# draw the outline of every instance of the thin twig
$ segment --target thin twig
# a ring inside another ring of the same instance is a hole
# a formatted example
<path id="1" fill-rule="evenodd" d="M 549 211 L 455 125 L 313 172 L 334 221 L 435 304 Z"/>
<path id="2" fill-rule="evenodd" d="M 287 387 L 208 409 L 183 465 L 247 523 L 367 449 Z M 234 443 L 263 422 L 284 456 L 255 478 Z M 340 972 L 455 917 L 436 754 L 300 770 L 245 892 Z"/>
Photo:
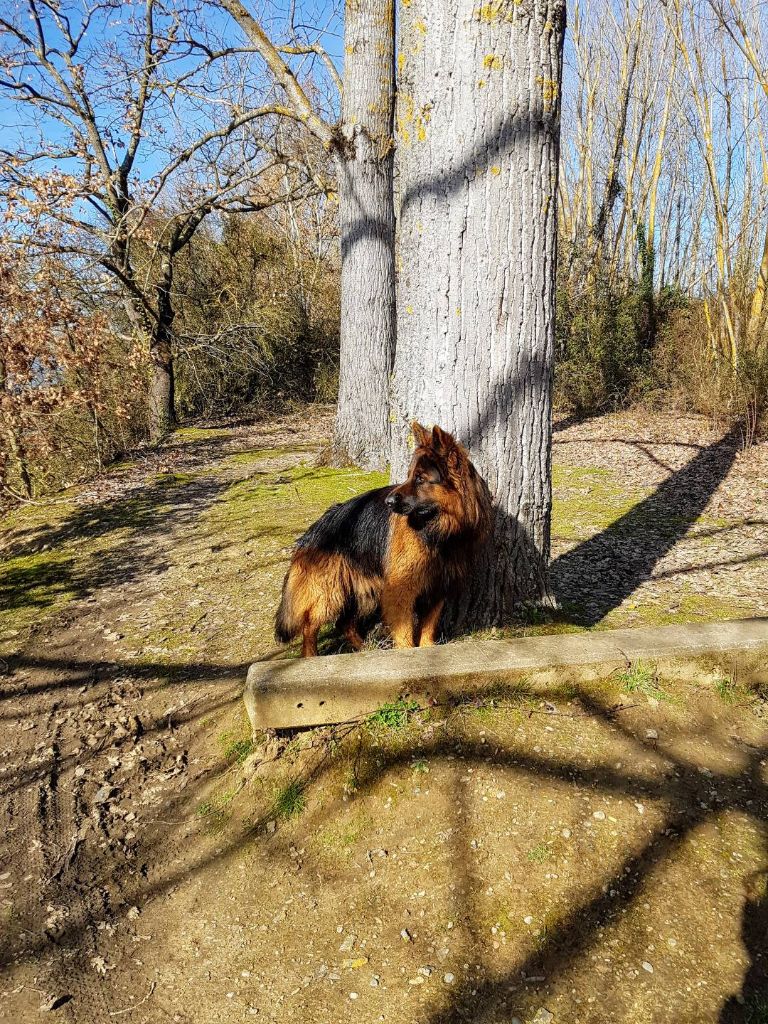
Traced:
<path id="1" fill-rule="evenodd" d="M 153 993 L 156 987 L 156 982 L 152 981 L 148 992 L 142 1000 L 134 1005 L 115 1011 L 109 1011 L 109 1016 L 114 1016 L 119 1015 L 133 1011 L 147 1001 Z"/>

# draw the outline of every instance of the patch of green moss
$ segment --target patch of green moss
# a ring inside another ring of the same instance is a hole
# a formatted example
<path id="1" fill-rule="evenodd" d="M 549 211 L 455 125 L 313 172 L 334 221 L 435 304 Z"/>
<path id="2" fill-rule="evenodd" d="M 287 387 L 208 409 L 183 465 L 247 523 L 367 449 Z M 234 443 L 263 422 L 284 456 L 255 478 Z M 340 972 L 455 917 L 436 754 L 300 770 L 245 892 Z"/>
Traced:
<path id="1" fill-rule="evenodd" d="M 242 764 L 252 752 L 254 748 L 250 725 L 245 709 L 241 705 L 236 723 L 230 728 L 222 732 L 218 738 L 218 744 L 226 761 Z"/>
<path id="2" fill-rule="evenodd" d="M 39 622 L 44 613 L 54 607 L 63 605 L 75 595 L 77 591 L 72 570 L 73 562 L 63 552 L 50 550 L 6 560 L 0 571 L 0 651 L 6 642 L 12 640 Z"/>
<path id="3" fill-rule="evenodd" d="M 226 490 L 213 509 L 209 519 L 220 524 L 239 522 L 246 516 L 265 529 L 278 529 L 282 532 L 300 532 L 332 504 L 345 501 L 366 490 L 384 485 L 387 481 L 385 475 L 380 473 L 364 473 L 358 470 L 308 466 L 303 464 L 256 483 L 251 479 L 238 482 Z"/>
<path id="4" fill-rule="evenodd" d="M 223 665 L 243 664 L 274 649 L 273 620 L 293 541 L 331 505 L 386 482 L 384 476 L 351 469 L 331 469 L 303 464 L 284 470 L 276 468 L 225 487 L 202 513 L 185 538 L 194 555 L 178 570 L 184 580 L 174 588 L 171 576 L 156 617 L 168 623 L 147 629 L 138 624 L 125 623 L 126 643 L 141 650 L 141 660 L 169 664 L 202 661 Z M 331 650 L 338 640 L 328 635 L 321 638 L 323 650 Z M 285 656 L 296 653 L 292 647 Z"/>
<path id="5" fill-rule="evenodd" d="M 250 466 L 256 462 L 273 460 L 297 453 L 310 453 L 318 450 L 317 445 L 304 444 L 291 447 L 282 447 L 254 449 L 227 456 L 221 463 L 222 469 L 234 466 Z"/>
<path id="6" fill-rule="evenodd" d="M 641 626 L 683 624 L 694 622 L 708 622 L 745 617 L 753 613 L 752 607 L 748 602 L 739 599 L 689 593 L 681 596 L 675 595 L 676 599 L 672 607 L 660 604 L 627 602 L 611 611 L 598 625 L 596 629 L 611 629 L 629 625 Z"/>
<path id="7" fill-rule="evenodd" d="M 206 833 L 210 835 L 219 835 L 224 831 L 231 817 L 231 804 L 238 791 L 238 787 L 234 786 L 219 793 L 215 794 L 207 800 L 200 803 L 197 810 L 198 817 L 204 822 Z"/>
<path id="8" fill-rule="evenodd" d="M 350 856 L 357 843 L 373 828 L 373 821 L 369 814 L 362 812 L 358 812 L 352 816 L 321 829 L 314 834 L 314 843 L 323 851 L 335 856 L 341 853 Z"/>
<path id="9" fill-rule="evenodd" d="M 637 506 L 649 492 L 636 489 L 626 489 L 613 471 L 600 468 L 555 464 L 553 469 L 552 537 L 567 540 L 583 540 L 610 526 Z"/>
<path id="10" fill-rule="evenodd" d="M 5 557 L 0 568 L 0 636 L 18 646 L 18 637 L 60 610 L 72 599 L 89 595 L 103 583 L 111 583 L 116 576 L 140 570 L 141 556 L 135 553 L 132 542 L 137 535 L 142 537 L 165 521 L 169 506 L 150 491 L 126 499 L 94 507 L 78 507 L 73 503 L 26 506 L 7 518 L 2 539 Z M 0 651 L 9 650 L 8 644 L 0 638 Z"/>
<path id="11" fill-rule="evenodd" d="M 230 436 L 230 430 L 227 428 L 211 428 L 183 427 L 174 431 L 166 443 L 179 443 L 184 444 Z"/>
<path id="12" fill-rule="evenodd" d="M 385 703 L 366 719 L 366 724 L 371 731 L 399 731 L 405 728 L 413 715 L 421 709 L 418 702 L 414 700 L 399 699 L 392 702 Z"/>

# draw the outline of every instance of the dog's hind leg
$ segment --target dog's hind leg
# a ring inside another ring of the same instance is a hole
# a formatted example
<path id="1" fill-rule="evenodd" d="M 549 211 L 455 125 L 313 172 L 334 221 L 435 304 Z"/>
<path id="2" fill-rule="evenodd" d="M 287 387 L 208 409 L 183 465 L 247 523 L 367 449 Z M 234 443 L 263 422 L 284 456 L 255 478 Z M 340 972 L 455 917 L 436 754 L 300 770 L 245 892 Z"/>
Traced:
<path id="1" fill-rule="evenodd" d="M 318 653 L 317 640 L 321 624 L 313 622 L 305 618 L 302 634 L 302 657 L 306 657 L 317 656 Z"/>
<path id="2" fill-rule="evenodd" d="M 361 650 L 364 645 L 364 641 L 358 630 L 357 622 L 353 619 L 344 621 L 341 625 L 341 630 L 346 640 L 355 651 Z"/>
<path id="3" fill-rule="evenodd" d="M 435 645 L 441 615 L 444 605 L 444 600 L 439 600 L 436 604 L 425 612 L 420 621 L 420 632 L 418 645 L 421 647 Z"/>

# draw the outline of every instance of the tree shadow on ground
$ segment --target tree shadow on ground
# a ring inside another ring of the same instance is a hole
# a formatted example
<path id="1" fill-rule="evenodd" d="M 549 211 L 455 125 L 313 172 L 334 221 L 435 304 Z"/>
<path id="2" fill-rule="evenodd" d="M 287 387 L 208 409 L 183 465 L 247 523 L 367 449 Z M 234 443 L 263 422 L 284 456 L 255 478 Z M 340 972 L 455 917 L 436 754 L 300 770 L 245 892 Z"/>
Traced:
<path id="1" fill-rule="evenodd" d="M 754 872 L 747 885 L 741 928 L 741 936 L 744 947 L 751 960 L 738 995 L 730 997 L 723 1006 L 719 1018 L 719 1024 L 764 1024 L 768 1019 L 768 865 L 761 871 Z"/>
<path id="2" fill-rule="evenodd" d="M 655 566 L 685 535 L 701 516 L 717 488 L 727 476 L 741 448 L 739 428 L 734 429 L 709 446 L 699 450 L 688 463 L 665 479 L 654 492 L 598 534 L 579 544 L 553 561 L 550 570 L 552 587 L 561 605 L 579 607 L 579 624 L 594 626 L 620 605 L 643 583 L 651 578 Z"/>
<path id="3" fill-rule="evenodd" d="M 157 542 L 168 537 L 169 529 L 190 530 L 200 515 L 231 484 L 228 480 L 200 479 L 173 486 L 161 484 L 144 488 L 140 495 L 129 495 L 94 506 L 79 508 L 52 525 L 37 527 L 18 533 L 4 552 L 6 560 L 19 559 L 17 565 L 7 565 L 0 575 L 0 606 L 6 609 L 43 608 L 50 606 L 61 594 L 77 599 L 89 598 L 105 586 L 124 586 L 139 576 L 162 575 L 168 568 L 167 552 Z M 84 555 L 70 554 L 74 546 L 87 540 L 94 548 Z"/>
<path id="4" fill-rule="evenodd" d="M 356 800 L 371 792 L 392 773 L 421 757 L 444 766 L 453 776 L 451 832 L 454 912 L 469 920 L 461 958 L 480 967 L 478 972 L 435 996 L 435 1004 L 421 1015 L 422 1024 L 491 1024 L 514 1013 L 524 1018 L 535 1011 L 542 997 L 531 989 L 530 978 L 545 977 L 549 989 L 601 941 L 601 930 L 614 923 L 624 909 L 646 896 L 655 870 L 676 857 L 688 838 L 703 825 L 733 811 L 761 825 L 768 811 L 768 789 L 761 773 L 768 745 L 746 749 L 741 770 L 703 773 L 697 760 L 676 756 L 661 747 L 668 769 L 654 774 L 637 770 L 633 763 L 660 749 L 656 741 L 642 738 L 642 729 L 622 724 L 622 708 L 585 690 L 553 687 L 546 695 L 553 700 L 576 696 L 576 715 L 588 716 L 624 738 L 636 757 L 624 757 L 624 767 L 604 759 L 593 763 L 520 747 L 513 739 L 491 748 L 480 740 L 464 737 L 458 742 L 437 728 L 390 749 L 378 749 L 356 768 Z M 477 899 L 487 882 L 467 854 L 476 831 L 472 809 L 460 777 L 467 769 L 487 764 L 492 757 L 492 763 L 538 785 L 552 784 L 632 800 L 659 801 L 664 815 L 649 835 L 629 843 L 620 862 L 596 873 L 585 894 L 548 929 L 536 949 L 519 959 L 512 970 L 500 976 L 487 960 L 487 930 L 480 920 Z M 223 870 L 254 844 L 262 848 L 276 870 L 291 864 L 295 851 L 291 840 L 264 827 L 274 812 L 269 807 L 248 822 L 246 827 L 201 849 L 187 845 L 187 858 L 163 859 L 163 848 L 169 841 L 168 829 L 147 841 L 141 860 L 155 864 L 151 879 L 131 870 L 119 879 L 121 899 L 128 905 L 162 894 L 215 863 Z M 748 1007 L 768 994 L 765 985 L 766 896 L 760 880 L 768 865 L 763 863 L 745 896 L 742 936 L 751 960 L 739 999 L 730 999 L 722 1009 L 721 1024 L 746 1024 Z M 334 764 L 329 743 L 314 760 L 298 769 L 293 782 L 309 798 L 318 791 Z M 325 792 L 322 800 L 311 800 L 304 831 L 310 834 L 342 810 L 341 798 Z M 196 797 L 194 785 L 182 794 L 170 795 L 157 817 L 172 821 L 185 815 Z M 540 698 L 524 686 L 493 687 L 472 701 Z M 58 941 L 64 950 L 78 950 L 88 921 L 74 917 Z M 115 884 L 108 876 L 114 865 L 100 867 L 98 859 L 91 862 L 92 886 Z M 343 869 L 323 868 L 322 887 L 343 883 Z M 188 716 L 203 729 L 216 696 Z M 25 957 L 45 951 L 44 936 L 27 945 Z M 339 741 L 365 727 L 350 723 L 336 734 Z M 61 780 L 66 783 L 73 761 L 61 767 Z M 227 668 L 221 667 L 222 679 L 232 682 Z M 133 666 L 118 666 L 115 671 L 131 673 Z M 314 885 L 312 872 L 307 872 L 305 885 Z M 240 692 L 223 698 L 231 704 Z M 207 674 L 213 666 L 199 666 Z"/>

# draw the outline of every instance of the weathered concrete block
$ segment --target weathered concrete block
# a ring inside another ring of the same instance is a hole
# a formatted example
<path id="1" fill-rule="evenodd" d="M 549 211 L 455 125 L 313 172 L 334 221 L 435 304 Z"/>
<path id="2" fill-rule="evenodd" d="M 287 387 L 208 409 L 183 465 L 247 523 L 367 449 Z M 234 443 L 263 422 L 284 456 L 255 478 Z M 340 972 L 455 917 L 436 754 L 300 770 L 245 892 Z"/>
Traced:
<path id="1" fill-rule="evenodd" d="M 768 617 L 706 624 L 677 625 L 500 640 L 467 641 L 427 648 L 367 652 L 303 659 L 272 660 L 253 663 L 248 672 L 244 698 L 254 732 L 266 729 L 292 728 L 342 722 L 368 715 L 383 703 L 403 696 L 436 703 L 480 694 L 499 684 L 512 684 L 523 678 L 532 685 L 542 687 L 566 675 L 571 681 L 594 681 L 639 660 L 663 665 L 716 657 L 730 670 L 755 678 L 768 673 Z"/>

